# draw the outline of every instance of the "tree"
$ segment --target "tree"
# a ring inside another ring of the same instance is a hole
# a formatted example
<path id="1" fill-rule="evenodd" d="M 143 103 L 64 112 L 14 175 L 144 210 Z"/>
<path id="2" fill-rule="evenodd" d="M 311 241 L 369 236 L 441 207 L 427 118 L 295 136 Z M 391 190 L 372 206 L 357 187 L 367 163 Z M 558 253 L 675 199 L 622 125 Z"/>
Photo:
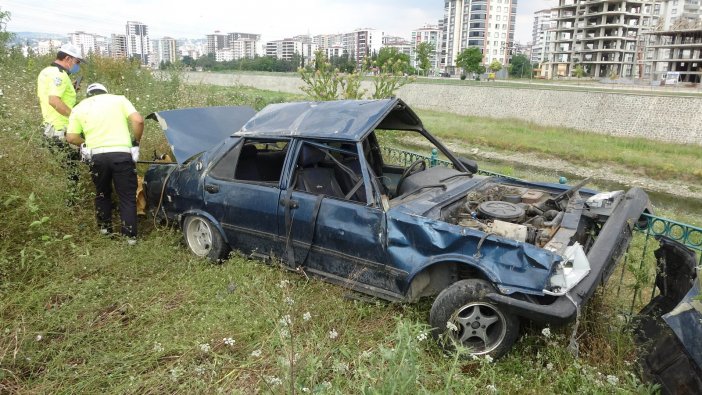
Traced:
<path id="1" fill-rule="evenodd" d="M 429 70 L 430 64 L 429 58 L 434 52 L 434 46 L 429 42 L 423 41 L 416 46 L 416 59 L 418 66 L 423 72 L 424 75 L 426 76 Z"/>
<path id="2" fill-rule="evenodd" d="M 498 71 L 502 70 L 503 66 L 502 63 L 495 59 L 489 66 L 489 69 L 494 73 L 498 72 Z"/>
<path id="3" fill-rule="evenodd" d="M 527 78 L 531 76 L 532 70 L 533 68 L 529 60 L 524 54 L 518 54 L 513 56 L 511 63 L 509 67 L 509 73 L 511 77 L 516 78 Z"/>
<path id="4" fill-rule="evenodd" d="M 586 74 L 586 73 L 582 65 L 578 64 L 575 68 L 573 72 L 574 76 L 579 79 L 585 76 Z"/>
<path id="5" fill-rule="evenodd" d="M 397 48 L 391 47 L 382 47 L 375 58 L 376 59 L 370 58 L 374 61 L 371 67 L 376 67 L 380 70 L 391 68 L 393 72 L 400 72 L 407 73 L 409 66 L 409 56 L 400 52 Z"/>
<path id="6" fill-rule="evenodd" d="M 8 44 L 13 37 L 12 33 L 6 31 L 7 23 L 9 22 L 11 15 L 9 11 L 3 11 L 0 8 L 0 55 L 5 53 L 7 49 Z"/>
<path id="7" fill-rule="evenodd" d="M 476 47 L 472 47 L 463 50 L 459 54 L 456 59 L 456 65 L 462 68 L 465 73 L 476 73 L 481 74 L 485 72 L 485 68 L 481 64 L 483 59 L 483 55 L 480 49 Z"/>

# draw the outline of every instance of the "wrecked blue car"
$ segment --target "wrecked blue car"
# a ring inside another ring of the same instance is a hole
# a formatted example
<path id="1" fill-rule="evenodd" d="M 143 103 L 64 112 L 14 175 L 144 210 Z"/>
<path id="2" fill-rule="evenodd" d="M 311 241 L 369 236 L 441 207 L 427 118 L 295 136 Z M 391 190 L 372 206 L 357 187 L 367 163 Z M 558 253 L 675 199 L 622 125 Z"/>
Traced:
<path id="1" fill-rule="evenodd" d="M 380 100 L 282 103 L 269 105 L 257 113 L 246 107 L 195 108 L 158 112 L 148 116 L 161 124 L 178 163 L 152 164 L 144 177 L 148 203 L 153 215 L 175 221 L 182 228 L 186 245 L 194 254 L 214 260 L 226 259 L 231 248 L 375 297 L 393 301 L 415 301 L 425 297 L 435 298 L 428 318 L 437 339 L 453 339 L 476 354 L 503 355 L 514 345 L 523 319 L 556 325 L 570 321 L 599 285 L 605 281 L 628 246 L 633 227 L 648 204 L 647 195 L 639 188 L 602 194 L 576 186 L 528 182 L 500 176 L 479 175 L 474 161 L 457 157 L 426 130 L 417 115 L 399 98 Z M 419 152 L 408 166 L 398 153 L 397 146 Z"/>

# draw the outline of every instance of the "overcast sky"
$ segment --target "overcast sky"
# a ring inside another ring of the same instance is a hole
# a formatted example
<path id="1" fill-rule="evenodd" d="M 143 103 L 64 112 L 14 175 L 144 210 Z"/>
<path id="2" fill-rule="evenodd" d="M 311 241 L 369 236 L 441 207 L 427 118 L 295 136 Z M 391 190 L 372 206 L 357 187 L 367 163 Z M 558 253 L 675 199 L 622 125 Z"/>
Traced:
<path id="1" fill-rule="evenodd" d="M 1 0 L 0 9 L 12 13 L 6 30 L 13 32 L 25 31 L 64 34 L 80 31 L 108 36 L 112 33 L 124 33 L 126 21 L 139 21 L 149 26 L 149 35 L 153 38 L 168 36 L 176 38 L 203 38 L 217 30 L 223 33 L 234 32 L 262 33 L 262 41 L 278 40 L 300 34 L 325 34 L 349 32 L 359 28 L 375 28 L 388 34 L 409 38 L 412 30 L 428 24 L 437 24 L 438 19 L 442 18 L 444 2 L 440 0 L 275 0 L 249 1 L 205 0 L 129 0 L 111 1 L 89 0 Z M 531 40 L 531 29 L 534 11 L 548 7 L 554 1 L 548 0 L 519 0 L 515 40 L 525 43 Z"/>

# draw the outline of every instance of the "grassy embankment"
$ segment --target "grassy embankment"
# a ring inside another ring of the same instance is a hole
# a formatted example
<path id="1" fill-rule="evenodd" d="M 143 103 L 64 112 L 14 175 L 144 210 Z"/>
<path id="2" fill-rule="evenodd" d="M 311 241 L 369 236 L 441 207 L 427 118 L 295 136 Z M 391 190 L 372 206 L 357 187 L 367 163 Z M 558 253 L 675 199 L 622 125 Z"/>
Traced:
<path id="1" fill-rule="evenodd" d="M 139 245 L 128 249 L 123 240 L 97 236 L 87 169 L 83 173 L 84 197 L 79 207 L 65 207 L 65 179 L 57 159 L 39 146 L 39 112 L 34 95 L 34 78 L 48 58 L 26 60 L 0 63 L 0 79 L 4 95 L 0 100 L 0 223 L 0 392 L 41 393 L 191 393 L 195 392 L 428 393 L 569 393 L 650 392 L 636 377 L 635 352 L 625 323 L 619 319 L 619 307 L 631 298 L 617 295 L 616 284 L 597 295 L 582 315 L 579 330 L 580 357 L 575 359 L 567 350 L 571 327 L 542 332 L 542 327 L 526 327 L 513 352 L 496 364 L 485 360 L 459 360 L 442 352 L 426 336 L 429 301 L 414 305 L 354 301 L 345 290 L 234 255 L 220 266 L 192 257 L 183 247 L 179 230 L 158 228 L 147 219 L 141 219 Z M 260 109 L 267 102 L 284 100 L 282 95 L 236 88 L 182 87 L 176 75 L 164 82 L 156 82 L 146 73 L 117 62 L 95 60 L 85 67 L 86 82 L 103 81 L 113 93 L 126 94 L 143 114 L 159 109 L 204 105 L 251 104 Z M 144 156 L 153 150 L 163 152 L 166 145 L 154 122 L 150 122 L 142 148 Z M 434 114 L 428 114 L 436 129 L 444 130 Z M 492 127 L 498 131 L 508 128 L 508 122 Z M 445 129 L 447 134 L 454 121 L 447 117 Z M 465 127 L 466 122 L 456 118 L 456 126 Z"/>

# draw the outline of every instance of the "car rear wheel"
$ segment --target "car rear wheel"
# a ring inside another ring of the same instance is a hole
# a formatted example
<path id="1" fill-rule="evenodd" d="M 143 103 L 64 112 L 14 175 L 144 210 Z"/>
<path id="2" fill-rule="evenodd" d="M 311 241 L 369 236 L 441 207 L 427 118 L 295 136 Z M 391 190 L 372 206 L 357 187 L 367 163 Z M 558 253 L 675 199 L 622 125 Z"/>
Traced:
<path id="1" fill-rule="evenodd" d="M 450 339 L 445 345 L 452 348 L 455 343 L 466 347 L 472 355 L 489 355 L 494 358 L 499 358 L 509 351 L 518 337 L 519 329 L 519 319 L 490 301 L 485 297 L 488 293 L 495 292 L 494 287 L 485 280 L 469 279 L 456 282 L 441 292 L 434 301 L 430 314 L 430 323 L 437 338 Z"/>
<path id="2" fill-rule="evenodd" d="M 219 262 L 226 258 L 229 252 L 229 249 L 218 230 L 214 227 L 210 221 L 205 218 L 197 216 L 189 216 L 184 220 L 183 227 L 185 242 L 191 252 L 200 257 L 206 257 L 213 261 Z"/>

